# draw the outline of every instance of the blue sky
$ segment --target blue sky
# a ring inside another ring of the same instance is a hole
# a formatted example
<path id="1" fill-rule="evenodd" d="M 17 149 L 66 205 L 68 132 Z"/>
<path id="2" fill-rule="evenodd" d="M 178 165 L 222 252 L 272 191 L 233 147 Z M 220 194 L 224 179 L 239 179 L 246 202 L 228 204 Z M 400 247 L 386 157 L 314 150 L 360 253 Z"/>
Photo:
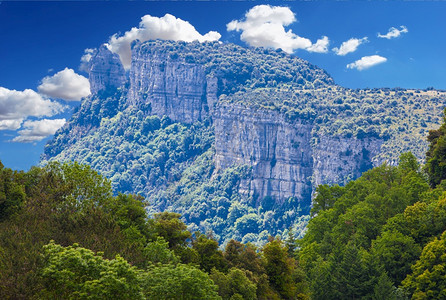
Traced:
<path id="1" fill-rule="evenodd" d="M 142 17 L 148 15 L 159 19 L 151 19 L 143 33 L 153 36 L 149 31 L 152 23 L 169 14 L 174 16 L 174 22 L 187 21 L 201 37 L 211 31 L 218 32 L 220 41 L 247 45 L 261 45 L 269 47 L 280 47 L 328 71 L 337 84 L 350 88 L 381 87 L 425 88 L 433 86 L 438 89 L 446 89 L 446 1 L 285 1 L 256 2 L 252 1 L 124 2 L 7 2 L 0 2 L 0 160 L 8 167 L 27 170 L 38 162 L 44 146 L 54 131 L 70 118 L 72 109 L 80 104 L 79 99 L 89 93 L 85 90 L 87 74 L 80 69 L 81 59 L 87 49 L 92 49 L 110 41 L 110 36 L 123 37 L 133 27 L 139 28 Z M 265 3 L 268 7 L 254 7 Z M 73 83 L 75 87 L 67 86 L 67 82 Z"/>

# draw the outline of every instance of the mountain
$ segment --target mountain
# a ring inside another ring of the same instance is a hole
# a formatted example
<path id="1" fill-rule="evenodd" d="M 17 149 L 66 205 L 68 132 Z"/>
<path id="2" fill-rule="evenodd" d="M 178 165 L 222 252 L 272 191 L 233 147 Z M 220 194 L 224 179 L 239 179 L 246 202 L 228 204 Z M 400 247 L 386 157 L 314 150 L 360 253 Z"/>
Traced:
<path id="1" fill-rule="evenodd" d="M 427 149 L 427 130 L 439 126 L 446 97 L 446 92 L 433 90 L 379 89 L 347 89 L 337 85 L 325 71 L 297 57 L 278 50 L 248 48 L 216 42 L 192 43 L 155 40 L 132 43 L 132 68 L 126 73 L 117 55 L 101 45 L 91 60 L 89 77 L 92 94 L 83 101 L 70 120 L 45 147 L 41 162 L 74 160 L 88 164 L 111 180 L 115 192 L 142 194 L 151 203 L 150 212 L 168 210 L 181 213 L 191 230 L 212 231 L 214 236 L 224 242 L 232 238 L 246 242 L 263 243 L 270 234 L 286 235 L 290 227 L 299 236 L 308 222 L 312 195 L 319 184 L 345 184 L 369 169 L 385 162 L 395 166 L 401 153 L 410 151 L 421 161 Z"/>

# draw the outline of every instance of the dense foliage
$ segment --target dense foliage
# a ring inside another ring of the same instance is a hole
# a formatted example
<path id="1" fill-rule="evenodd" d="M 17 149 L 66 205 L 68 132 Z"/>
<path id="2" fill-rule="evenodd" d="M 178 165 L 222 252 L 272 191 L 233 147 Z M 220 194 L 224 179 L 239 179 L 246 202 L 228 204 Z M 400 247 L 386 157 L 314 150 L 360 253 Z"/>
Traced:
<path id="1" fill-rule="evenodd" d="M 430 143 L 429 149 L 426 155 L 426 163 L 425 170 L 430 173 L 429 181 L 431 186 L 434 187 L 441 183 L 446 177 L 446 118 L 446 110 L 445 115 L 442 126 L 438 129 L 429 131 L 428 140 Z"/>
<path id="2" fill-rule="evenodd" d="M 205 121 L 187 125 L 179 123 L 172 123 L 169 119 L 156 116 L 144 116 L 142 112 L 129 109 L 111 118 L 103 118 L 100 127 L 84 138 L 82 143 L 76 143 L 65 150 L 59 159 L 63 161 L 82 154 L 78 162 L 90 165 L 107 177 L 111 179 L 113 190 L 125 193 L 137 192 L 145 196 L 147 201 L 151 204 L 148 208 L 149 214 L 167 210 L 180 213 L 191 231 L 213 232 L 215 238 L 225 245 L 231 239 L 259 244 L 264 244 L 271 232 L 285 236 L 290 226 L 296 232 L 302 232 L 308 218 L 298 207 L 293 198 L 280 205 L 274 205 L 273 199 L 265 198 L 259 207 L 252 197 L 238 193 L 241 180 L 251 178 L 251 169 L 247 166 L 235 166 L 214 174 L 215 168 L 213 160 L 213 131 L 209 129 L 210 124 Z"/>
<path id="3" fill-rule="evenodd" d="M 291 233 L 285 243 L 279 238 L 268 237 L 268 241 L 261 249 L 252 244 L 231 240 L 222 249 L 212 236 L 189 231 L 177 213 L 162 212 L 149 219 L 145 209 L 146 203 L 142 197 L 122 194 L 113 197 L 110 182 L 87 166 L 74 163 L 50 163 L 42 168 L 34 167 L 28 172 L 13 171 L 0 164 L 0 298 L 5 299 L 13 298 L 122 299 L 416 299 L 441 299 L 445 297 L 446 243 L 446 193 L 442 183 L 430 188 L 429 184 L 438 174 L 437 169 L 426 167 L 426 174 L 420 167 L 416 157 L 410 153 L 401 154 L 398 166 L 383 165 L 368 171 L 344 187 L 322 185 L 318 187 L 306 236 L 297 241 Z M 430 149 L 435 149 L 439 139 L 431 139 Z M 433 152 L 436 159 L 445 160 L 440 152 Z M 242 213 L 249 220 L 250 214 Z"/>
<path id="4" fill-rule="evenodd" d="M 430 189 L 425 174 L 421 171 L 416 159 L 411 153 L 400 156 L 400 164 L 396 167 L 385 165 L 370 170 L 357 180 L 351 182 L 344 187 L 334 186 L 319 186 L 312 213 L 313 217 L 308 224 L 308 230 L 303 239 L 298 242 L 300 247 L 298 252 L 299 262 L 306 274 L 310 287 L 312 299 L 408 299 L 441 299 L 444 295 L 444 238 L 446 227 L 446 193 L 440 188 Z"/>
<path id="5" fill-rule="evenodd" d="M 0 192 L 1 197 L 0 244 L 0 299 L 28 298 L 101 299 L 252 299 L 260 298 L 277 299 L 285 293 L 280 279 L 282 267 L 286 267 L 286 284 L 299 287 L 286 292 L 288 298 L 298 293 L 305 294 L 306 288 L 302 276 L 293 276 L 300 270 L 282 242 L 273 239 L 260 250 L 251 244 L 244 244 L 231 240 L 224 251 L 220 250 L 217 242 L 211 237 L 197 232 L 191 233 L 180 219 L 180 214 L 166 212 L 160 213 L 149 219 L 145 207 L 146 203 L 141 197 L 121 194 L 113 196 L 109 181 L 87 166 L 74 163 L 51 163 L 42 168 L 34 167 L 28 172 L 13 171 L 0 164 Z"/>

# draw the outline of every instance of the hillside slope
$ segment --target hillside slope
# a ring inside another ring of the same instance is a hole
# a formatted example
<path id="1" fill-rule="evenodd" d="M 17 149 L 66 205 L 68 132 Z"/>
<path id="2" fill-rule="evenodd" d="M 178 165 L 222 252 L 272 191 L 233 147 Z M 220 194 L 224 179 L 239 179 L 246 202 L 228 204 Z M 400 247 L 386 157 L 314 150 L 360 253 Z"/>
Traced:
<path id="1" fill-rule="evenodd" d="M 271 234 L 286 234 L 289 226 L 299 233 L 308 218 L 312 194 L 319 184 L 345 183 L 367 170 L 384 162 L 395 164 L 401 152 L 412 151 L 420 160 L 427 149 L 427 142 L 422 142 L 428 130 L 439 126 L 446 93 L 434 90 L 374 89 L 354 90 L 338 87 L 327 73 L 303 60 L 285 53 L 261 48 L 245 48 L 231 44 L 150 41 L 134 44 L 132 50 L 132 67 L 126 75 L 117 55 L 102 46 L 91 60 L 90 71 L 91 96 L 85 99 L 71 119 L 46 146 L 42 162 L 53 160 L 74 160 L 88 164 L 112 180 L 115 192 L 138 193 L 149 199 L 151 211 L 172 210 L 181 213 L 192 230 L 211 231 L 223 241 L 234 238 L 247 242 L 262 242 Z"/>

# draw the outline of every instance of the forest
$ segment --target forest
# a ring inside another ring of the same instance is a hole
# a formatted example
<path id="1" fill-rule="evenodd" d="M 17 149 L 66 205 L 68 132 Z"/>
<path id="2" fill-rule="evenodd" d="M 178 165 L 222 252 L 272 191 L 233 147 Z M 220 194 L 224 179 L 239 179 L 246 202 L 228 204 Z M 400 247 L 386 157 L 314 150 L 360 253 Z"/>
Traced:
<path id="1" fill-rule="evenodd" d="M 113 195 L 110 181 L 84 164 L 51 162 L 42 167 L 33 167 L 28 172 L 14 171 L 0 164 L 0 298 L 5 299 L 442 299 L 446 298 L 446 168 L 446 116 L 440 128 L 429 132 L 425 166 L 420 166 L 415 156 L 410 153 L 401 154 L 398 166 L 383 165 L 367 171 L 359 178 L 343 186 L 322 185 L 318 187 L 306 233 L 302 239 L 297 239 L 290 230 L 287 238 L 269 237 L 263 247 L 232 240 L 225 245 L 219 245 L 211 232 L 189 231 L 180 214 L 165 211 L 149 217 L 146 209 L 147 201 L 140 196 L 128 194 Z"/>

